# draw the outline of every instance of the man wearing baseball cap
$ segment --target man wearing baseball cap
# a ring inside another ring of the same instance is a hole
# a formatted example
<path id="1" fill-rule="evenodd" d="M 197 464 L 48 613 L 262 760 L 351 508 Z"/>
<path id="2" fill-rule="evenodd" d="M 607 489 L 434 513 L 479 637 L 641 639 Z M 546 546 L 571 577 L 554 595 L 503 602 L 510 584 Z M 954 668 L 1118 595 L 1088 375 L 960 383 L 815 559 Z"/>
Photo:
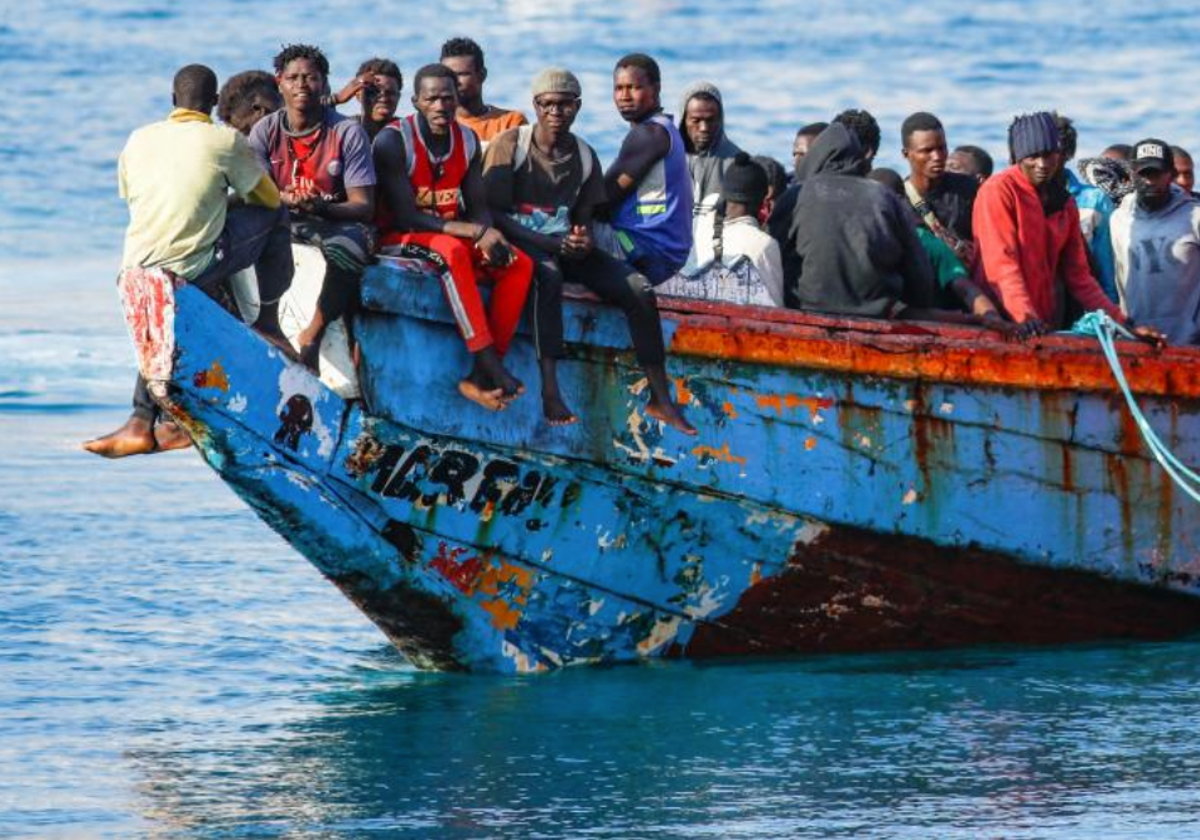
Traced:
<path id="1" fill-rule="evenodd" d="M 688 434 L 696 433 L 672 398 L 665 368 L 665 349 L 655 293 L 648 279 L 634 267 L 595 246 L 591 228 L 595 208 L 606 201 L 605 174 L 593 149 L 570 131 L 582 104 L 580 83 L 573 73 L 553 66 L 538 73 L 531 87 L 536 124 L 507 130 L 492 141 L 484 155 L 483 175 L 493 219 L 498 228 L 533 259 L 535 266 L 533 336 L 541 374 L 543 413 L 549 425 L 568 425 L 578 421 L 559 389 L 557 362 L 564 354 L 562 302 L 563 282 L 578 283 L 624 310 L 637 359 L 646 373 L 651 394 L 646 413 Z"/>
<path id="2" fill-rule="evenodd" d="M 1134 144 L 1132 167 L 1135 191 L 1124 199 L 1111 220 L 1117 286 L 1123 309 L 1136 324 L 1161 330 L 1171 343 L 1200 344 L 1200 203 L 1190 193 L 1174 183 L 1176 172 L 1173 149 L 1164 140 L 1149 138 Z"/>
<path id="3" fill-rule="evenodd" d="M 1054 116 L 1046 111 L 1017 116 L 1009 128 L 1010 167 L 981 185 L 973 212 L 973 225 L 980 254 L 984 282 L 1007 316 L 1034 335 L 1066 327 L 1067 301 L 1060 292 L 1061 287 L 1086 310 L 1103 310 L 1120 323 L 1125 320 L 1121 312 L 1105 295 L 1091 271 L 1081 229 L 1079 212 L 1065 185 L 1061 137 Z"/>

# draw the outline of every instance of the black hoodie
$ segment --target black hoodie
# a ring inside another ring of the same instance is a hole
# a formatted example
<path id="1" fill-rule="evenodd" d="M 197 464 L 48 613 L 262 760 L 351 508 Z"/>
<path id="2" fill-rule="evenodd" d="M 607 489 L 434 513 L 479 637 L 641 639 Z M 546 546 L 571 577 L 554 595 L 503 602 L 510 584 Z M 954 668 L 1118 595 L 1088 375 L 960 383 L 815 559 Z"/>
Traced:
<path id="1" fill-rule="evenodd" d="M 934 306 L 936 286 L 932 267 L 917 237 L 911 214 L 901 197 L 876 182 L 863 177 L 869 169 L 857 137 L 843 125 L 834 123 L 817 137 L 796 175 L 802 185 L 793 212 L 788 238 L 800 276 L 785 289 L 789 306 L 839 314 L 886 318 L 897 316 L 908 305 L 925 308 Z"/>

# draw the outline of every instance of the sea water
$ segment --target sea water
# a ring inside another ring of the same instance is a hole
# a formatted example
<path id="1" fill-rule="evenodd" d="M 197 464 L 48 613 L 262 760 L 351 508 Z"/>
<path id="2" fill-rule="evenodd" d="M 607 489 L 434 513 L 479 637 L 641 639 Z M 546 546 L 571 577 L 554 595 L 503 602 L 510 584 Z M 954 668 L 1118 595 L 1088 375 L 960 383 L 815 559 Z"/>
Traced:
<path id="1" fill-rule="evenodd" d="M 316 41 L 329 52 L 337 85 L 370 55 L 395 57 L 409 79 L 450 35 L 471 34 L 487 48 L 489 101 L 528 108 L 528 80 L 549 63 L 573 68 L 585 86 L 579 129 L 609 161 L 622 133 L 606 87 L 616 57 L 640 49 L 660 58 L 668 109 L 685 84 L 707 78 L 724 90 L 730 135 L 747 149 L 787 160 L 795 128 L 853 106 L 870 109 L 884 126 L 880 164 L 900 166 L 898 123 L 918 108 L 941 115 L 952 143 L 983 144 L 1002 162 L 1006 124 L 1017 112 L 1054 107 L 1076 119 L 1082 155 L 1148 135 L 1199 147 L 1195 4 L 1187 2 L 1081 4 L 924 2 L 547 2 L 406 4 L 133 0 L 7 2 L 0 9 L 0 515 L 0 837 L 66 837 L 1151 837 L 1200 837 L 1200 649 L 1196 642 L 973 651 L 590 669 L 522 679 L 416 673 L 341 595 L 252 515 L 191 451 L 109 463 L 79 451 L 78 441 L 117 426 L 126 416 L 134 363 L 113 287 L 126 214 L 115 188 L 115 162 L 128 131 L 167 113 L 171 73 L 186 62 L 208 63 L 221 75 L 267 66 L 282 42 Z"/>

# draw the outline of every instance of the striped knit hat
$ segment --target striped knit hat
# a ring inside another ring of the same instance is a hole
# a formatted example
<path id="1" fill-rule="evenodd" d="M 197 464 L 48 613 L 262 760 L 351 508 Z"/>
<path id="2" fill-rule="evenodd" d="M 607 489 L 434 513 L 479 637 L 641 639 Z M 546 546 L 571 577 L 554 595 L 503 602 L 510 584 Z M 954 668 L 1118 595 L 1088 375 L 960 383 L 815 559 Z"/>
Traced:
<path id="1" fill-rule="evenodd" d="M 1015 163 L 1026 158 L 1048 152 L 1061 151 L 1062 146 L 1059 132 L 1053 115 L 1047 112 L 1036 113 L 1017 116 L 1009 127 L 1009 145 L 1012 162 Z"/>

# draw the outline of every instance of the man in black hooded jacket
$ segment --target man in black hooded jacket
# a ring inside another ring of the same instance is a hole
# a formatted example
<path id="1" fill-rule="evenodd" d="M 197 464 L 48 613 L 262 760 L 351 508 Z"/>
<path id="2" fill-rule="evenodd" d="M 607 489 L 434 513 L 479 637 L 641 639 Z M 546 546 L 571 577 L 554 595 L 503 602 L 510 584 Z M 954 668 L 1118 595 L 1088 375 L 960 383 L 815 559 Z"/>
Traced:
<path id="1" fill-rule="evenodd" d="M 791 217 L 788 235 L 792 273 L 787 279 L 786 298 L 790 307 L 849 315 L 882 318 L 922 318 L 942 320 L 940 312 L 932 310 L 936 287 L 931 265 L 915 233 L 911 213 L 899 197 L 876 182 L 864 178 L 870 166 L 858 137 L 844 125 L 834 122 L 816 139 L 803 161 L 797 180 L 803 184 Z"/>

